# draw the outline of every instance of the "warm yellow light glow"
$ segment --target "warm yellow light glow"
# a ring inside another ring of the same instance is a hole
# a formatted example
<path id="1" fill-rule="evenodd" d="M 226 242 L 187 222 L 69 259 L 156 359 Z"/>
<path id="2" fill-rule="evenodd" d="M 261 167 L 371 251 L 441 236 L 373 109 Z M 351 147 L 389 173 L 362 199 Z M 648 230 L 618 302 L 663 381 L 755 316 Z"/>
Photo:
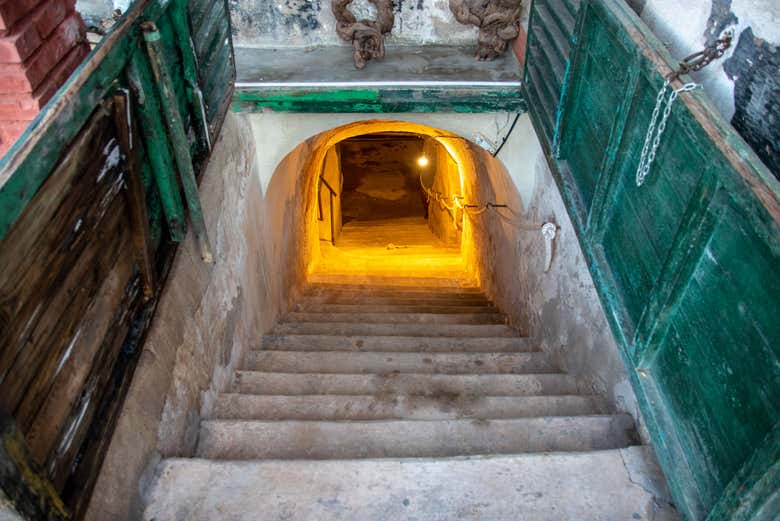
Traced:
<path id="1" fill-rule="evenodd" d="M 335 144 L 351 137 L 380 132 L 403 132 L 424 136 L 428 136 L 445 147 L 450 156 L 456 161 L 459 188 L 459 193 L 466 195 L 465 185 L 470 185 L 476 177 L 472 155 L 465 139 L 461 137 L 442 130 L 415 123 L 396 121 L 371 120 L 351 123 L 325 131 L 300 144 L 289 156 L 296 158 L 289 165 L 298 164 L 306 164 L 305 173 L 311 200 L 316 201 L 318 196 L 320 184 L 318 180 L 327 151 Z M 321 257 L 321 247 L 326 243 L 319 241 L 316 231 L 318 224 L 317 205 L 310 205 L 308 219 L 315 233 L 307 233 L 305 241 L 307 273 L 312 273 Z M 464 218 L 462 224 L 464 232 L 462 241 L 461 251 L 471 251 L 464 245 L 471 240 L 471 222 Z M 286 158 L 277 168 L 289 168 Z M 429 163 L 428 168 L 433 167 L 427 157 Z"/>
<path id="2" fill-rule="evenodd" d="M 419 285 L 415 278 L 427 279 L 429 285 L 432 279 L 450 280 L 462 278 L 467 271 L 459 247 L 447 246 L 434 235 L 425 219 L 421 216 L 367 221 L 352 221 L 344 225 L 336 247 L 325 241 L 321 242 L 321 256 L 315 271 L 320 275 L 335 275 L 355 277 L 372 277 L 376 280 L 388 277 L 410 277 L 408 281 L 394 280 L 393 285 Z"/>
<path id="3" fill-rule="evenodd" d="M 428 165 L 429 163 L 429 161 L 427 157 L 425 156 L 420 156 L 417 161 L 417 162 L 420 167 L 424 167 Z"/>

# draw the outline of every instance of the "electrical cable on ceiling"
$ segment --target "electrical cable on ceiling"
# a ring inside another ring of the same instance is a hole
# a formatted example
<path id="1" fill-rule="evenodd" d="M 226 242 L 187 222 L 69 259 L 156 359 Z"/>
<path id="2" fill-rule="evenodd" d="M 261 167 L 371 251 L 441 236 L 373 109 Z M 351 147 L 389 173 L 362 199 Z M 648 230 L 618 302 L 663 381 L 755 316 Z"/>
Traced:
<path id="1" fill-rule="evenodd" d="M 521 114 L 517 113 L 508 131 L 495 151 L 491 156 L 496 157 L 501 150 L 507 141 L 511 134 Z"/>

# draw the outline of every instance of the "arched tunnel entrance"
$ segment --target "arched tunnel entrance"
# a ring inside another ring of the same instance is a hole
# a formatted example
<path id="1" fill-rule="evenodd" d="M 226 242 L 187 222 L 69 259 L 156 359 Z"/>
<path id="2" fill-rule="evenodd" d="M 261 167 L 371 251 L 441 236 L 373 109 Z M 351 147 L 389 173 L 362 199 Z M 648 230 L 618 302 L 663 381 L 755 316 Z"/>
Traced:
<path id="1" fill-rule="evenodd" d="M 272 197 L 289 201 L 283 223 L 291 248 L 285 270 L 302 272 L 301 276 L 290 273 L 289 280 L 298 280 L 315 272 L 378 277 L 400 276 L 439 279 L 461 278 L 492 293 L 498 272 L 513 269 L 522 262 L 517 242 L 521 228 L 511 223 L 522 221 L 523 205 L 517 190 L 503 165 L 480 147 L 453 132 L 407 121 L 364 120 L 340 126 L 309 137 L 286 155 L 278 164 L 268 182 L 267 199 L 278 187 L 281 193 Z M 502 289 L 508 301 L 523 302 L 523 286 L 518 282 Z M 526 327 L 523 306 L 514 304 L 512 322 L 522 330 Z M 502 267 L 491 267 L 500 248 Z"/>
<path id="2" fill-rule="evenodd" d="M 519 248 L 520 234 L 526 230 L 522 200 L 504 165 L 470 140 L 449 131 L 417 123 L 399 121 L 363 120 L 320 132 L 299 144 L 278 163 L 268 183 L 266 198 L 285 201 L 284 211 L 291 214 L 285 224 L 287 241 L 291 241 L 287 270 L 301 271 L 309 280 L 315 272 L 377 277 L 425 277 L 431 279 L 463 279 L 512 306 L 511 322 L 522 331 L 526 329 L 524 286 L 515 274 L 524 261 Z M 499 278 L 512 278 L 511 285 L 504 282 L 498 292 Z M 277 187 L 284 193 L 271 197 Z"/>
<path id="3" fill-rule="evenodd" d="M 378 132 L 349 137 L 331 146 L 326 153 L 319 176 L 317 204 L 321 259 L 317 268 L 318 272 L 362 274 L 368 276 L 467 277 L 460 248 L 465 215 L 461 192 L 461 174 L 459 165 L 444 147 L 430 136 L 409 132 Z"/>

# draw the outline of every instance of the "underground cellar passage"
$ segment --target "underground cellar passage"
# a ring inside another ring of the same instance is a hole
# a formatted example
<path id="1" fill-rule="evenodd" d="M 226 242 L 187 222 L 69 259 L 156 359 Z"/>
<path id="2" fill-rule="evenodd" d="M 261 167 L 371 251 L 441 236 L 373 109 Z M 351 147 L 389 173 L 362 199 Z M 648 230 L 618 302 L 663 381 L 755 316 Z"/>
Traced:
<path id="1" fill-rule="evenodd" d="M 349 138 L 334 145 L 326 154 L 319 180 L 317 198 L 321 256 L 316 269 L 347 274 L 369 273 L 387 276 L 407 274 L 414 277 L 447 275 L 462 276 L 466 273 L 460 246 L 465 212 L 460 196 L 462 175 L 457 164 L 444 147 L 433 138 L 407 132 L 365 134 Z"/>
<path id="2" fill-rule="evenodd" d="M 701 61 L 679 66 L 682 47 L 662 45 L 638 7 L 614 0 L 487 2 L 515 21 L 503 30 L 465 28 L 463 9 L 478 9 L 475 2 L 379 2 L 351 8 L 386 17 L 369 26 L 375 46 L 341 40 L 350 26 L 347 4 L 288 3 L 282 16 L 270 1 L 136 1 L 100 35 L 91 53 L 0 160 L 0 519 L 174 520 L 573 519 L 722 520 L 775 519 L 779 495 L 780 335 L 775 310 L 780 288 L 780 191 L 771 156 L 744 102 L 746 81 L 762 81 L 739 67 L 765 46 L 740 3 L 739 35 L 708 35 Z M 732 123 L 715 78 L 722 56 L 735 85 Z M 10 24 L 7 6 L 0 1 L 0 19 Z"/>
<path id="3" fill-rule="evenodd" d="M 497 123 L 506 133 L 514 115 L 465 116 L 465 125 L 449 117 L 410 117 L 410 121 L 362 120 L 325 130 L 297 144 L 291 135 L 271 176 L 253 190 L 254 175 L 234 170 L 251 154 L 252 143 L 283 119 L 288 127 L 297 120 L 308 126 L 331 123 L 332 118 L 268 115 L 226 121 L 226 141 L 236 125 L 236 142 L 223 141 L 228 169 L 216 148 L 212 165 L 229 178 L 250 177 L 244 197 L 213 207 L 205 196 L 206 213 L 262 212 L 263 235 L 254 229 L 224 240 L 223 244 L 247 242 L 245 266 L 254 266 L 239 285 L 243 309 L 233 313 L 248 313 L 258 289 L 262 295 L 269 274 L 281 275 L 281 303 L 258 302 L 257 310 L 280 309 L 263 332 L 251 334 L 243 350 L 216 372 L 228 372 L 223 390 L 211 384 L 198 421 L 179 419 L 185 438 L 190 428 L 192 459 L 168 458 L 156 470 L 145 518 L 170 518 L 183 512 L 205 518 L 218 515 L 195 500 L 202 496 L 217 509 L 226 508 L 219 491 L 230 489 L 245 499 L 236 508 L 253 512 L 263 508 L 271 519 L 288 512 L 302 519 L 330 515 L 303 497 L 323 497 L 345 487 L 355 490 L 336 511 L 352 511 L 378 518 L 402 516 L 409 507 L 423 516 L 450 515 L 470 502 L 472 479 L 439 493 L 443 483 L 477 471 L 494 488 L 478 489 L 486 498 L 485 515 L 502 518 L 515 510 L 518 485 L 532 486 L 526 471 L 546 480 L 607 467 L 612 478 L 589 492 L 587 501 L 603 501 L 609 487 L 620 486 L 625 495 L 612 512 L 654 509 L 671 517 L 671 506 L 654 506 L 665 493 L 662 485 L 656 495 L 632 484 L 622 459 L 638 474 L 662 484 L 662 478 L 627 408 L 618 411 L 613 398 L 593 392 L 589 363 L 608 362 L 598 370 L 626 403 L 631 399 L 615 353 L 602 353 L 583 364 L 559 351 L 543 351 L 529 336 L 531 313 L 517 302 L 529 301 L 526 283 L 544 275 L 551 245 L 541 232 L 544 222 L 531 220 L 508 170 L 499 159 L 456 132 L 414 122 L 435 119 L 450 127 L 489 128 Z M 571 231 L 559 230 L 556 256 L 574 254 Z M 511 138 L 521 143 L 534 137 L 526 117 L 517 122 Z M 529 174 L 542 165 L 538 151 L 520 167 Z M 254 244 L 279 256 L 250 259 Z M 553 494 L 538 511 L 566 502 Z M 548 198 L 540 178 L 531 198 Z M 180 385 L 190 385 L 192 368 L 182 369 Z M 585 503 L 571 502 L 570 513 L 587 508 Z M 184 414 L 165 403 L 171 416 Z M 305 485 L 291 490 L 284 480 Z M 175 265 L 168 284 L 177 284 Z M 533 142 L 517 148 L 533 152 Z M 384 467 L 397 460 L 403 467 Z"/>

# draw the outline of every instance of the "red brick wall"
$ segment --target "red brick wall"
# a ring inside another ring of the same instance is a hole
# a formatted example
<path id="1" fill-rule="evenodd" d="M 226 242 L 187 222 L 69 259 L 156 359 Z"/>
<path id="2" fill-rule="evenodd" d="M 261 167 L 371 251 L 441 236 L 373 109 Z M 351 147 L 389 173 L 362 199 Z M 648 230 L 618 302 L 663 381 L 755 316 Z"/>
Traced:
<path id="1" fill-rule="evenodd" d="M 81 62 L 90 50 L 85 37 L 86 31 L 80 16 L 75 10 L 75 0 L 0 0 L 0 155 L 4 154 L 30 122 Z"/>

